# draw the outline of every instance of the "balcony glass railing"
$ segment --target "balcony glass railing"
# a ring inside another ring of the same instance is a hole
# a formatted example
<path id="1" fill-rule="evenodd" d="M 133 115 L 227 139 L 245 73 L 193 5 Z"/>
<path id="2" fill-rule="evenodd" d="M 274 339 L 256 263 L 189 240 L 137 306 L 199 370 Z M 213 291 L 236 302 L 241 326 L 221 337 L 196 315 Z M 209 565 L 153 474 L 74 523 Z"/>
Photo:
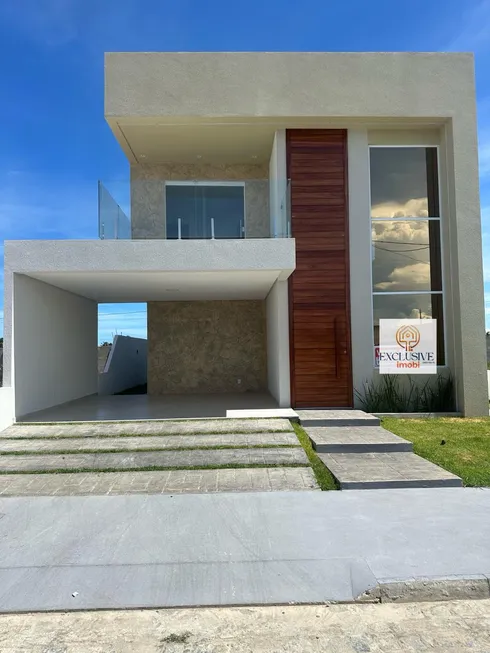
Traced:
<path id="1" fill-rule="evenodd" d="M 241 180 L 133 180 L 128 186 L 130 190 L 125 198 L 126 191 L 121 192 L 121 184 L 99 184 L 99 238 L 174 239 L 230 239 L 253 238 L 281 238 L 290 236 L 290 185 L 287 179 Z M 117 200 L 109 188 L 118 190 Z"/>
<path id="2" fill-rule="evenodd" d="M 98 207 L 99 229 L 99 239 L 131 239 L 131 220 L 116 201 L 111 193 L 103 183 L 98 182 Z"/>

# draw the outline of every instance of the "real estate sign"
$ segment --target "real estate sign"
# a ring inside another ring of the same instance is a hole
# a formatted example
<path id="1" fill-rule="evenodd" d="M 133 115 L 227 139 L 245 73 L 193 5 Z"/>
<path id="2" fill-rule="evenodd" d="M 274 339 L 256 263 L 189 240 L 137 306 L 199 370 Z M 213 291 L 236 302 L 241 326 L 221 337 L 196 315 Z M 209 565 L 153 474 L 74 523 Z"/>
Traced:
<path id="1" fill-rule="evenodd" d="M 437 319 L 379 319 L 380 330 L 379 358 L 379 370 L 381 374 L 437 374 Z"/>

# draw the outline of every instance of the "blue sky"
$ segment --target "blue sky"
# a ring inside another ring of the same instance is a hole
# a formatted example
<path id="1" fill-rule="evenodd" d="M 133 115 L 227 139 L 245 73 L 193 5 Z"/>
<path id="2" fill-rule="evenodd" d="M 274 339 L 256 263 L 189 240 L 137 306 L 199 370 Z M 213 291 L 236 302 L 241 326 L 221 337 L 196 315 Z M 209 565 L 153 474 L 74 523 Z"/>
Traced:
<path id="1" fill-rule="evenodd" d="M 250 0 L 246 5 L 215 0 L 177 0 L 12 0 L 0 3 L 0 58 L 2 65 L 2 99 L 0 109 L 0 240 L 22 238 L 97 238 L 97 180 L 128 180 L 128 165 L 103 116 L 103 51 L 242 51 L 246 50 L 353 51 L 437 51 L 454 50 L 475 51 L 479 116 L 480 161 L 487 325 L 490 329 L 490 0 L 413 0 L 408 3 L 396 3 L 385 0 L 343 0 L 262 1 Z M 111 339 L 114 333 L 145 335 L 146 319 L 142 305 L 101 305 L 100 340 Z M 3 298 L 3 277 L 0 271 L 0 291 Z M 0 332 L 3 328 L 3 314 L 0 310 Z"/>

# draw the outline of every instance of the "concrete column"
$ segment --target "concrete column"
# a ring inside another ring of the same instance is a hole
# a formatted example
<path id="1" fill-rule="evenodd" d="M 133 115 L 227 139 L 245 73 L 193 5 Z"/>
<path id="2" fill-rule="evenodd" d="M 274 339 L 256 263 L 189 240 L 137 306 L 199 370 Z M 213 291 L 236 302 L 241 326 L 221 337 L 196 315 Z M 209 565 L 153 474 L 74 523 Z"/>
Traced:
<path id="1" fill-rule="evenodd" d="M 452 329 L 454 340 L 454 373 L 457 383 L 457 408 L 467 416 L 488 416 L 488 402 L 483 279 L 477 140 L 474 113 L 468 112 L 457 117 L 447 123 L 444 136 L 448 187 L 448 215 L 444 217 L 448 220 L 449 236 L 450 281 L 446 286 L 446 296 L 450 292 L 452 304 L 452 315 L 447 315 L 447 329 Z"/>
<path id="2" fill-rule="evenodd" d="M 164 239 L 166 235 L 165 204 L 165 184 L 163 180 L 155 179 L 147 179 L 137 177 L 134 166 L 131 169 L 131 227 L 133 239 Z"/>
<path id="3" fill-rule="evenodd" d="M 372 308 L 371 249 L 370 199 L 369 154 L 367 129 L 348 129 L 348 136 L 349 219 L 350 279 L 351 307 L 351 331 L 353 382 L 354 390 L 361 390 L 365 381 L 372 379 L 374 364 L 374 343 Z M 354 400 L 356 405 L 356 398 L 354 392 Z"/>
<path id="4" fill-rule="evenodd" d="M 280 407 L 290 407 L 290 370 L 289 347 L 289 320 L 288 297 L 288 281 L 276 281 L 269 293 L 266 300 L 267 326 L 267 352 L 268 374 L 268 387 L 271 394 L 277 401 Z"/>

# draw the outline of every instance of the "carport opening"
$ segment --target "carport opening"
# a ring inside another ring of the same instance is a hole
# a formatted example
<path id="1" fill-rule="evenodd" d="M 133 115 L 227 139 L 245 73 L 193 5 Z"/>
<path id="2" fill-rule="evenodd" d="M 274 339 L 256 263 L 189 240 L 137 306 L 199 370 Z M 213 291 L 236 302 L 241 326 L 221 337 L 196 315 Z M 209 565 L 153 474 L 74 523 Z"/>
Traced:
<path id="1" fill-rule="evenodd" d="M 148 356 L 147 337 L 147 303 L 122 304 L 118 303 L 98 304 L 98 354 L 97 358 L 98 372 L 98 392 L 99 396 L 116 395 L 147 394 L 147 360 Z"/>

